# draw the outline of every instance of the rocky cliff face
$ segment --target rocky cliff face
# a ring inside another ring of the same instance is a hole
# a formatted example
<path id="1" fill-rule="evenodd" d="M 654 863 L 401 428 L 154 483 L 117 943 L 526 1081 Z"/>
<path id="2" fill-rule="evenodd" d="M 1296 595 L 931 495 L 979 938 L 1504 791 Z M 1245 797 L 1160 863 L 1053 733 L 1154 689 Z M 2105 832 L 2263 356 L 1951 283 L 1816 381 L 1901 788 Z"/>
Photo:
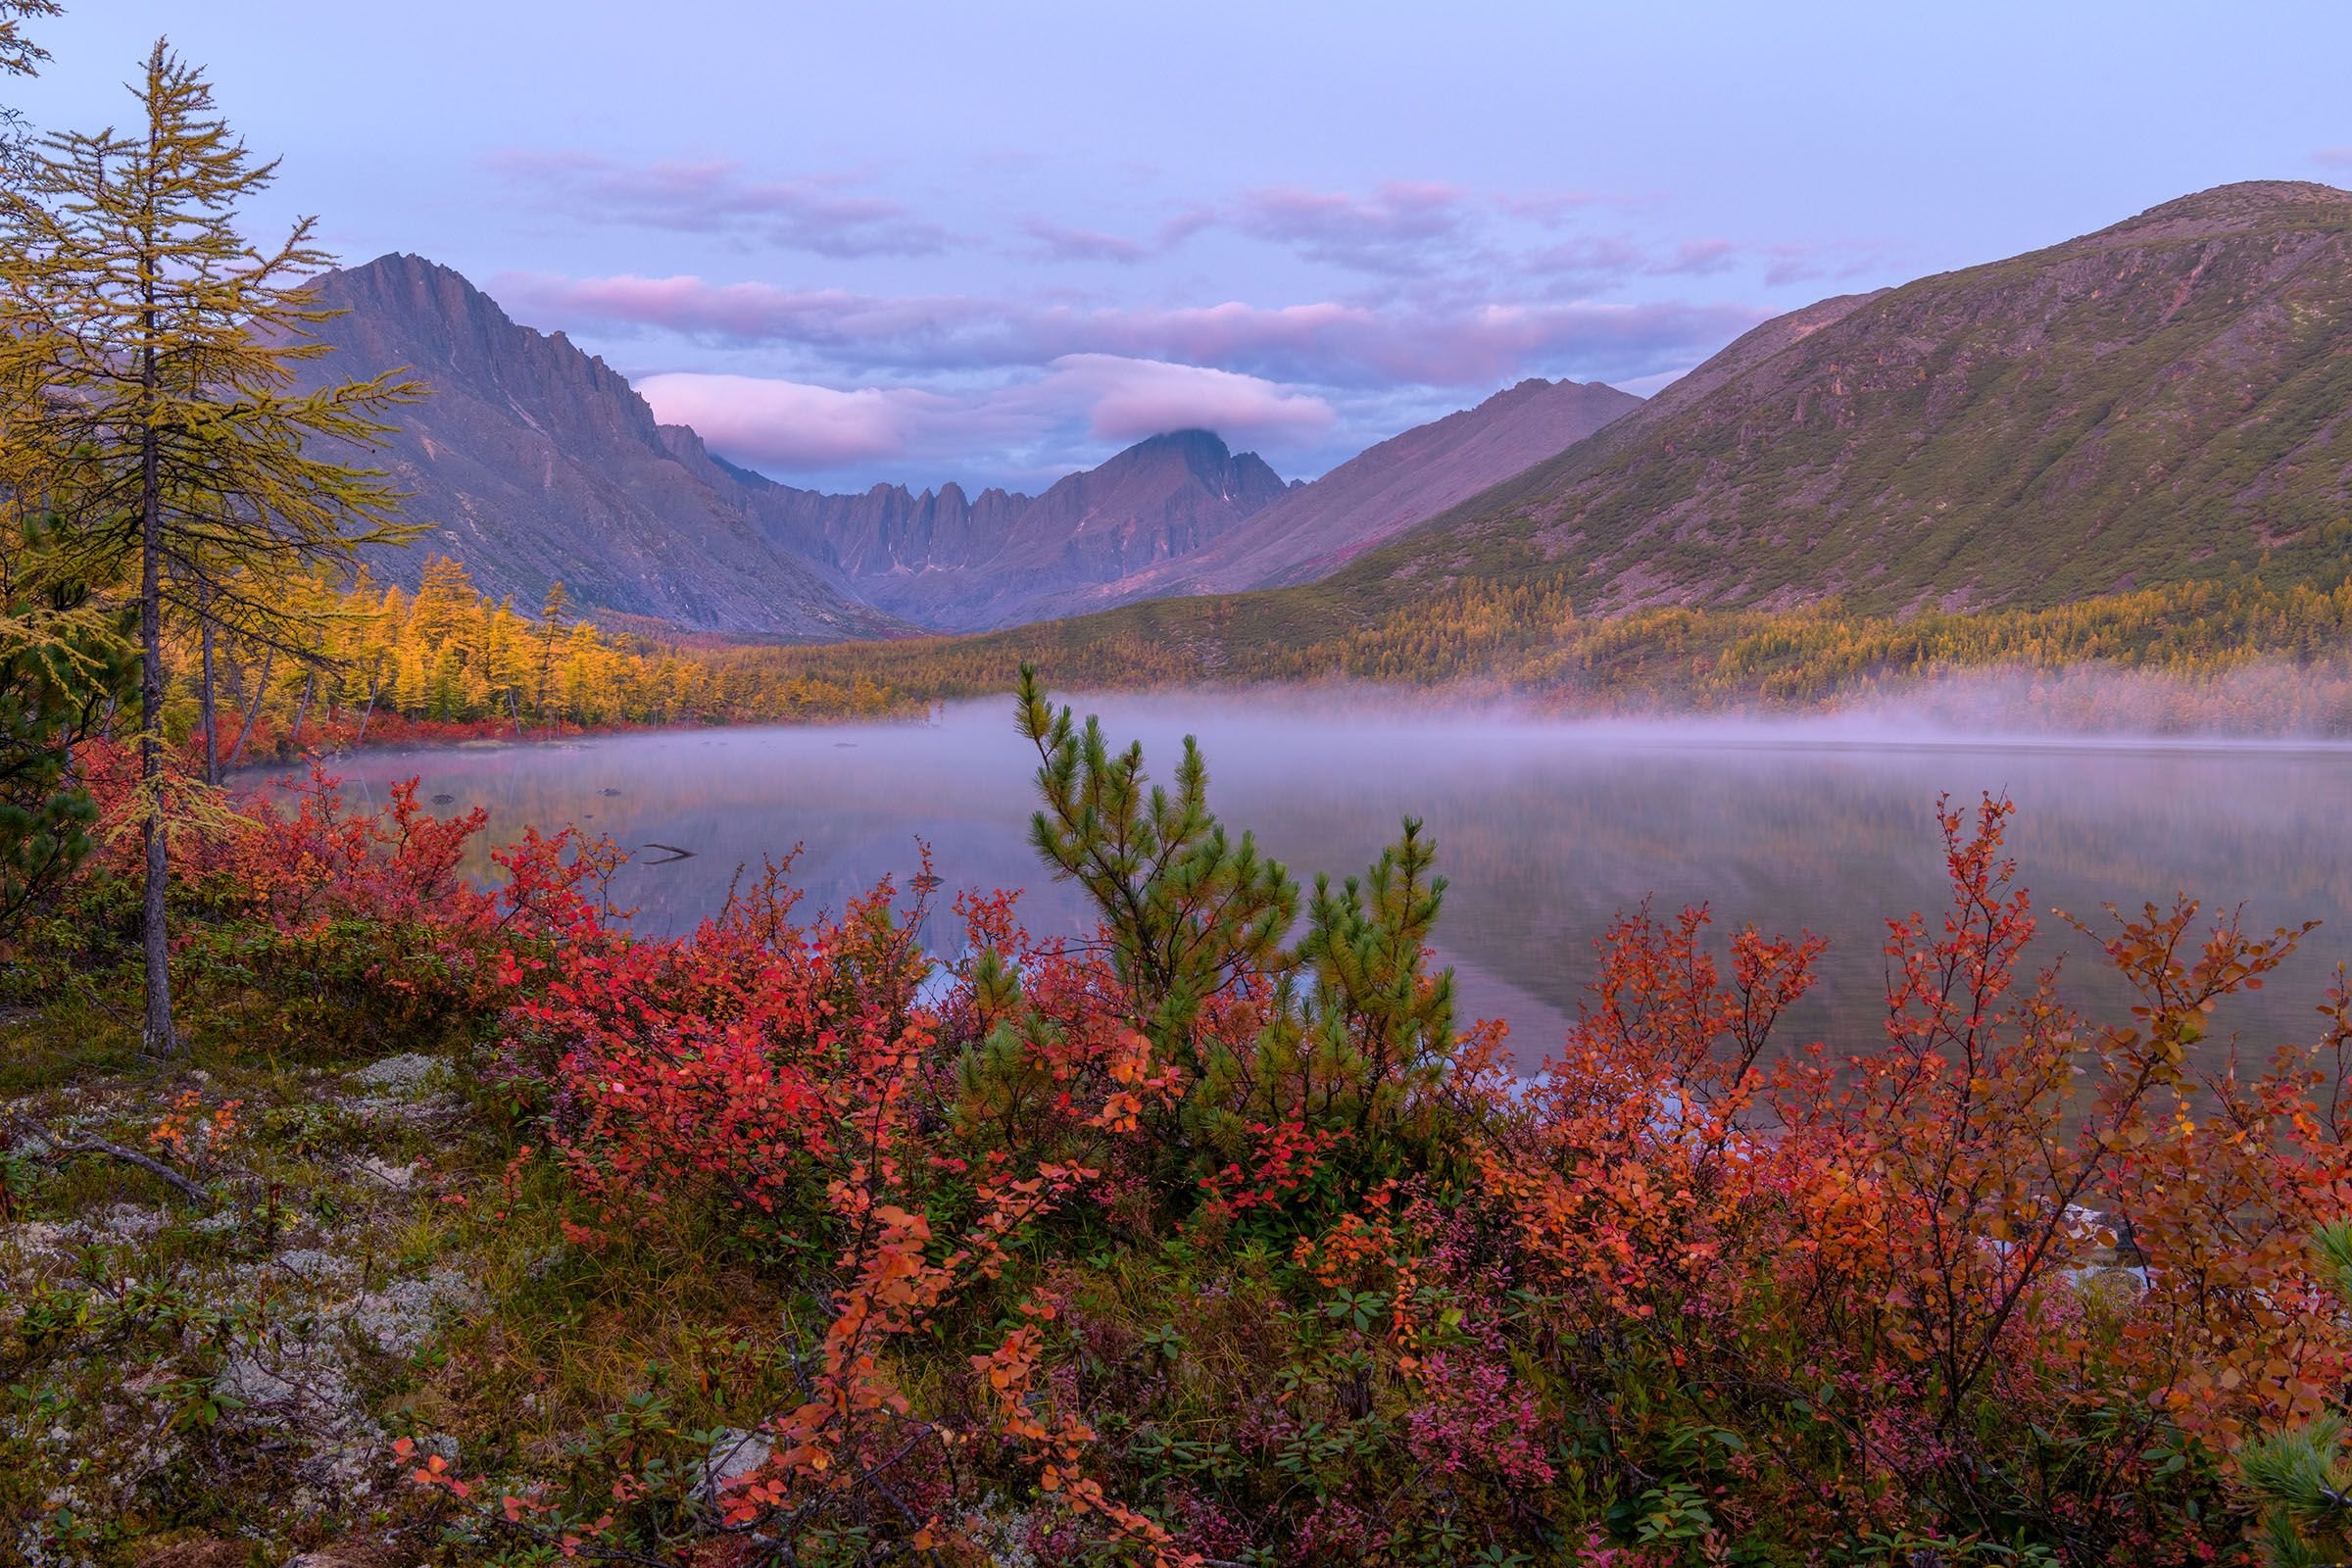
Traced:
<path id="1" fill-rule="evenodd" d="M 1640 402 L 1608 387 L 1533 380 L 1374 448 L 1311 485 L 1286 484 L 1264 461 L 1200 429 L 1154 436 L 1034 496 L 950 485 L 918 493 L 886 484 L 856 495 L 829 495 L 776 483 L 712 455 L 691 428 L 662 425 L 621 376 L 564 337 L 520 326 L 457 272 L 414 256 L 394 255 L 321 279 L 320 300 L 343 311 L 320 333 L 337 351 L 318 372 L 359 376 L 403 367 L 433 389 L 430 400 L 404 412 L 386 452 L 369 457 L 413 495 L 406 512 L 429 529 L 415 550 L 382 552 L 370 563 L 380 574 L 412 583 L 429 553 L 458 557 L 486 590 L 533 607 L 560 577 L 583 606 L 711 631 L 830 639 L 1005 626 L 1159 595 L 1216 592 L 1310 580 L 1603 427 Z"/>
<path id="2" fill-rule="evenodd" d="M 2277 581 L 2341 569 L 2341 524 L 2352 508 L 2352 193 L 2315 184 L 2265 181 L 2206 191 L 2043 251 L 1821 305 L 1766 325 L 1595 438 L 1466 504 L 1435 528 L 1364 557 L 1341 576 L 1371 599 L 1452 573 L 1568 572 L 1585 583 L 1579 606 L 1600 611 L 1659 604 L 1782 607 L 1837 596 L 1858 610 L 2034 604 L 2256 566 Z"/>
<path id="3" fill-rule="evenodd" d="M 386 468 L 411 496 L 404 513 L 429 529 L 411 549 L 380 551 L 369 564 L 380 576 L 414 583 L 426 556 L 439 552 L 463 560 L 483 589 L 535 609 L 552 581 L 563 579 L 580 604 L 702 629 L 825 639 L 884 635 L 906 628 L 855 597 L 829 574 L 773 547 L 711 479 L 717 472 L 698 447 L 662 430 L 624 378 L 564 338 L 519 326 L 459 273 L 414 256 L 394 255 L 321 278 L 319 300 L 346 312 L 324 323 L 318 334 L 338 351 L 315 363 L 317 375 L 367 375 L 403 367 L 433 390 L 427 401 L 398 412 L 399 432 L 364 462 Z"/>
<path id="4" fill-rule="evenodd" d="M 1191 558 L 1289 493 L 1290 487 L 1254 453 L 1234 454 L 1210 431 L 1191 430 L 1156 436 L 1130 447 L 1093 469 L 1066 476 L 1035 498 L 993 489 L 971 498 L 957 485 L 917 494 L 884 485 L 856 496 L 833 496 L 778 485 L 740 471 L 740 504 L 777 546 L 834 568 L 867 601 L 905 619 L 949 630 L 982 629 L 1070 613 L 1103 588 L 1162 564 Z"/>

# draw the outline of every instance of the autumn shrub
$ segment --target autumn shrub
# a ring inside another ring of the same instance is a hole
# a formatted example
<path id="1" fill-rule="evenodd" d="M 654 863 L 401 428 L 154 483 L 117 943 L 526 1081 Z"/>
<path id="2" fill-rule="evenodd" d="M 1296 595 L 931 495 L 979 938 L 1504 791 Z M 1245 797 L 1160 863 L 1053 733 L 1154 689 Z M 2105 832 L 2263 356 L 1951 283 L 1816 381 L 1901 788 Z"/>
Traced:
<path id="1" fill-rule="evenodd" d="M 1190 747 L 1168 789 L 1025 681 L 1018 722 L 1039 753 L 1041 857 L 1091 895 L 1101 926 L 1079 938 L 1030 933 L 1012 893 L 944 893 L 926 862 L 827 916 L 803 911 L 786 862 L 747 881 L 695 932 L 647 938 L 607 912 L 610 850 L 563 833 L 503 849 L 495 889 L 457 875 L 479 817 L 436 820 L 404 789 L 382 816 L 351 814 L 325 778 L 211 823 L 185 859 L 190 962 L 218 994 L 488 1036 L 514 1113 L 508 1190 L 466 1205 L 470 1224 L 512 1224 L 533 1161 L 569 1255 L 615 1260 L 598 1288 L 660 1291 L 663 1257 L 716 1249 L 782 1303 L 718 1432 L 662 1421 L 658 1378 L 557 1454 L 490 1446 L 462 1465 L 413 1447 L 401 1468 L 464 1556 L 677 1561 L 1322 1564 L 2171 1562 L 2252 1560 L 2257 1508 L 2236 1458 L 2281 1431 L 2332 1443 L 2352 1341 L 2314 1236 L 2345 1213 L 2342 1108 L 2352 1000 L 2331 998 L 2319 1043 L 2248 1061 L 2217 1048 L 2230 997 L 2267 983 L 2307 932 L 2253 933 L 2185 902 L 2107 916 L 2082 934 L 2140 999 L 2126 1020 L 2095 1024 L 2067 1006 L 2059 975 L 2023 967 L 2036 916 L 2004 852 L 2005 802 L 1939 809 L 1949 906 L 1887 924 L 1885 1027 L 1878 1039 L 1793 1046 L 1784 1020 L 1813 986 L 1820 940 L 1717 928 L 1707 909 L 1628 912 L 1600 943 L 1586 1005 L 1540 1070 L 1511 1073 L 1499 1025 L 1463 1023 L 1430 947 L 1446 889 L 1417 822 L 1360 877 L 1302 888 L 1208 809 L 1206 766 Z M 751 1455 L 722 1484 L 705 1467 L 728 1446 Z M 79 895 L 104 907 L 105 856 Z"/>
<path id="2" fill-rule="evenodd" d="M 2238 1550 L 2246 1512 L 2227 1456 L 2240 1435 L 2316 1413 L 2342 1383 L 2346 1346 L 2299 1240 L 2343 1203 L 2339 1021 L 2328 1047 L 2198 1076 L 2188 1062 L 2217 1005 L 2271 974 L 2302 933 L 2252 936 L 2186 904 L 2113 920 L 2098 949 L 2143 998 L 2130 1025 L 2097 1029 L 2062 1004 L 2056 976 L 2019 973 L 2032 910 L 2000 850 L 2006 804 L 1941 813 L 1951 908 L 1888 925 L 1886 1033 L 1880 1044 L 1786 1051 L 1774 1030 L 1810 985 L 1821 943 L 1740 930 L 1717 947 L 1704 910 L 1626 916 L 1603 942 L 1590 1001 L 1555 1058 L 1524 1082 L 1500 1070 L 1497 1027 L 1460 1028 L 1426 950 L 1445 891 L 1417 823 L 1363 877 L 1301 896 L 1285 871 L 1214 821 L 1197 750 L 1167 789 L 1029 687 L 1020 725 L 1040 751 L 1040 853 L 1094 896 L 1103 930 L 1089 943 L 1033 938 L 1005 893 L 956 900 L 961 954 L 943 966 L 921 951 L 933 880 L 880 887 L 835 919 L 802 924 L 779 867 L 686 940 L 641 942 L 594 925 L 512 970 L 514 1051 L 549 1082 L 549 1128 L 600 1226 L 662 1227 L 686 1206 L 715 1213 L 808 1307 L 789 1341 L 807 1398 L 757 1418 L 772 1456 L 726 1496 L 721 1529 L 978 1562 L 1013 1539 L 1039 1561 L 1697 1561 L 1934 1560 L 1996 1552 L 2073 1561 L 2198 1561 Z M 524 1523 L 571 1505 L 551 1493 L 517 1502 Z"/>
<path id="3" fill-rule="evenodd" d="M 530 830 L 490 857 L 503 875 L 496 888 L 476 888 L 459 869 L 486 819 L 479 811 L 438 818 L 420 803 L 416 779 L 394 784 L 384 810 L 353 810 L 335 779 L 314 762 L 307 777 L 279 779 L 241 797 L 203 790 L 192 755 L 170 779 L 176 813 L 173 968 L 203 989 L 210 1024 L 264 1029 L 282 1039 L 326 1038 L 345 1050 L 362 1043 L 416 1045 L 469 1026 L 505 997 L 498 977 L 514 953 L 535 951 L 595 917 L 591 896 L 618 862 L 610 846 L 567 830 L 549 835 Z M 35 937 L 24 945 L 28 973 L 65 977 L 137 962 L 136 835 L 127 830 L 136 792 L 135 760 L 128 746 L 88 743 L 75 760 L 96 803 L 98 851 L 88 871 L 35 917 Z"/>

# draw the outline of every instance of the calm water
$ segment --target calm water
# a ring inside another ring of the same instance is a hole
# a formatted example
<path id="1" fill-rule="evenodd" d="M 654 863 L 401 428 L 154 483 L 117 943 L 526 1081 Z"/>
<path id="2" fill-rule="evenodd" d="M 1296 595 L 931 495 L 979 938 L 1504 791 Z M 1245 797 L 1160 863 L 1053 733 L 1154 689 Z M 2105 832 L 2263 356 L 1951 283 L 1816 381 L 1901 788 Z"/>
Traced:
<path id="1" fill-rule="evenodd" d="M 1719 920 L 1829 937 L 1819 995 L 1793 1025 L 1807 1039 L 1876 1041 L 1885 916 L 1938 906 L 1943 887 L 1932 811 L 1939 793 L 2006 792 L 2020 808 L 2010 842 L 2043 919 L 2042 956 L 2072 953 L 2070 995 L 2101 1016 L 2124 1004 L 2084 940 L 2046 912 L 2083 915 L 2186 891 L 2216 906 L 2239 903 L 2259 929 L 2315 917 L 2327 922 L 2270 989 L 2217 1017 L 2217 1041 L 2234 1028 L 2249 1049 L 2311 1038 L 2328 970 L 2352 946 L 2352 750 L 2283 746 L 2070 745 L 1925 737 L 1891 728 L 1704 723 L 1587 724 L 1395 715 L 1223 698 L 1095 702 L 1113 739 L 1139 738 L 1163 777 L 1187 729 L 1200 735 L 1211 771 L 1211 804 L 1299 874 L 1360 870 L 1409 811 L 1425 817 L 1452 884 L 1439 937 L 1473 1014 L 1505 1018 L 1524 1060 L 1542 1057 L 1592 975 L 1592 944 L 1615 912 L 1650 898 L 1661 910 L 1705 900 Z M 931 843 L 948 887 L 1021 887 L 1033 930 L 1078 929 L 1083 913 L 1069 887 L 1049 882 L 1024 843 L 1034 758 L 1012 729 L 1007 703 L 954 709 L 935 724 L 713 731 L 343 759 L 355 796 L 418 773 L 426 793 L 488 808 L 494 840 L 529 824 L 579 823 L 634 848 L 657 842 L 694 851 L 693 858 L 628 867 L 616 891 L 649 931 L 685 930 L 718 906 L 737 865 L 803 846 L 796 878 L 813 905 L 833 908 L 885 872 L 912 869 L 917 840 Z"/>

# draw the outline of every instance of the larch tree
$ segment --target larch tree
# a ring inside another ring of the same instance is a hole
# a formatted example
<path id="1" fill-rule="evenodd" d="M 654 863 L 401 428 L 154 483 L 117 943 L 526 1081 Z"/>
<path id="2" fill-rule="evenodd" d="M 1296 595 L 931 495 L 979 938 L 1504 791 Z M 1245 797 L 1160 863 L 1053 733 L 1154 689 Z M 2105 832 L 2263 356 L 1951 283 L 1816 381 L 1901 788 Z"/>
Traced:
<path id="1" fill-rule="evenodd" d="M 0 932 L 9 928 L 75 864 L 88 848 L 96 808 L 74 768 L 74 748 L 105 725 L 126 688 L 131 666 L 123 602 L 117 583 L 74 561 L 69 546 L 82 514 L 79 498 L 58 483 L 43 461 L 53 399 L 37 346 L 42 332 L 22 311 L 22 247 L 0 234 Z M 55 0 L 0 0 L 0 77 L 33 76 L 49 56 L 23 31 L 25 21 L 59 14 Z M 27 167 L 29 142 L 23 118 L 13 107 L 0 106 L 0 186 L 15 189 Z"/>
<path id="2" fill-rule="evenodd" d="M 144 122 L 133 132 L 49 134 L 32 145 L 25 177 L 7 193 L 8 218 L 19 237 L 10 306 L 25 335 L 20 352 L 38 356 L 50 387 L 44 453 L 57 484 L 83 499 L 90 519 L 76 540 L 89 559 L 135 562 L 141 658 L 139 823 L 145 857 L 146 1044 L 151 1052 L 176 1051 L 168 970 L 169 807 L 163 727 L 165 617 L 212 618 L 253 640 L 282 634 L 284 611 L 270 585 L 322 564 L 347 565 L 361 546 L 404 540 L 413 530 L 396 520 L 398 496 L 380 472 L 336 460 L 373 445 L 389 428 L 380 416 L 422 389 L 391 376 L 301 386 L 304 364 L 328 351 L 311 329 L 332 314 L 307 292 L 308 280 L 329 264 L 305 218 L 273 248 L 256 248 L 239 229 L 239 206 L 270 183 L 277 165 L 258 161 L 218 115 L 204 75 L 158 41 L 133 91 Z"/>
<path id="3" fill-rule="evenodd" d="M 569 604 L 568 591 L 559 578 L 551 584 L 542 608 L 539 632 L 541 652 L 535 707 L 542 726 L 552 727 L 549 711 L 550 684 L 554 668 L 555 647 L 565 626 Z"/>

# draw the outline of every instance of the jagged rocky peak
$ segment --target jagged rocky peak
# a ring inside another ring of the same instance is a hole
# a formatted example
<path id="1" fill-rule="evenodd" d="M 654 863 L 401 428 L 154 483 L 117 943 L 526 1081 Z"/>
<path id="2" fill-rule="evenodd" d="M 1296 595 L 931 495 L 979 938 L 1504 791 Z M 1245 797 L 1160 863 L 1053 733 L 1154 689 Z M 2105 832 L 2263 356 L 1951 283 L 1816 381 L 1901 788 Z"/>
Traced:
<path id="1" fill-rule="evenodd" d="M 368 563 L 380 576 L 413 584 L 431 554 L 456 556 L 487 592 L 534 605 L 560 577 L 583 606 L 710 629 L 808 637 L 887 634 L 905 627 L 761 538 L 727 495 L 738 482 L 710 460 L 691 430 L 662 426 L 624 377 L 564 337 L 521 326 L 454 269 L 400 252 L 317 279 L 315 299 L 339 313 L 318 324 L 317 334 L 333 352 L 304 364 L 311 382 L 401 370 L 425 384 L 431 395 L 401 411 L 383 449 L 360 453 L 360 460 L 386 469 L 409 498 L 403 511 L 427 530 L 418 548 L 376 552 Z"/>
<path id="2" fill-rule="evenodd" d="M 1154 474 L 1179 485 L 1187 475 L 1210 491 L 1252 511 L 1284 492 L 1286 485 L 1273 468 L 1254 452 L 1233 453 L 1221 437 L 1208 429 L 1187 428 L 1150 436 L 1129 446 L 1088 473 L 1096 477 L 1123 479 L 1132 474 Z"/>

